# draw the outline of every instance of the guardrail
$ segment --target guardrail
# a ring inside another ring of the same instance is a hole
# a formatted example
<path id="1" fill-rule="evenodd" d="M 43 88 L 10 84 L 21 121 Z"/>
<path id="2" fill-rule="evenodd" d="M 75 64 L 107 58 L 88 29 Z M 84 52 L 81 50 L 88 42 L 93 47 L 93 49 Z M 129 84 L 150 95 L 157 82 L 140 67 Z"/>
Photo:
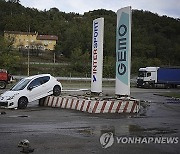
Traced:
<path id="1" fill-rule="evenodd" d="M 91 81 L 91 78 L 79 77 L 54 77 L 58 80 L 69 81 Z M 14 79 L 19 79 L 17 80 L 24 78 L 28 76 L 13 76 Z M 115 79 L 111 78 L 103 78 L 103 81 L 115 81 Z"/>
<path id="2" fill-rule="evenodd" d="M 58 80 L 65 81 L 91 81 L 91 78 L 81 77 L 54 77 Z M 18 80 L 24 78 L 28 76 L 13 76 L 13 78 Z M 115 79 L 113 78 L 103 78 L 103 81 L 111 81 L 115 82 Z M 131 81 L 130 82 L 135 84 L 136 82 L 136 78 L 135 77 L 131 78 Z"/>

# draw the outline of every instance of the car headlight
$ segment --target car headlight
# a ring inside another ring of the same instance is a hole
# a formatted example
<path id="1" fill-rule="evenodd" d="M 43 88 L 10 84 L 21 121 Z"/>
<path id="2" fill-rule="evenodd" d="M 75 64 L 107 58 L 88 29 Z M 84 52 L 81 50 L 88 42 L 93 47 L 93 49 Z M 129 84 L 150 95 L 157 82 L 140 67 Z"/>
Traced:
<path id="1" fill-rule="evenodd" d="M 11 100 L 12 99 L 17 95 L 20 93 L 16 93 L 18 94 L 15 94 L 12 96 L 7 97 L 7 100 Z"/>
<path id="2" fill-rule="evenodd" d="M 10 96 L 6 99 L 9 100 L 10 100 L 14 98 L 16 96 L 14 95 L 12 96 Z"/>

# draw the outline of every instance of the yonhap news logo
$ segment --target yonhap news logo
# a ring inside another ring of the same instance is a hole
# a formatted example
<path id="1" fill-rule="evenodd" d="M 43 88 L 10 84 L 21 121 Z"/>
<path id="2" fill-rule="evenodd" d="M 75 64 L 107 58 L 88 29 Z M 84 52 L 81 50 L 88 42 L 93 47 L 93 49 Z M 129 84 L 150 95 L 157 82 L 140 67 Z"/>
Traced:
<path id="1" fill-rule="evenodd" d="M 114 137 L 112 132 L 108 132 L 110 133 L 105 133 L 101 135 L 100 140 L 100 142 L 102 146 L 102 148 L 107 148 L 113 145 L 114 141 Z"/>
<path id="2" fill-rule="evenodd" d="M 105 149 L 111 147 L 114 143 L 121 144 L 178 144 L 179 142 L 179 137 L 119 137 L 113 136 L 115 135 L 111 132 L 107 132 L 109 133 L 105 133 L 101 135 L 100 139 L 100 143 L 102 147 L 103 148 Z"/>

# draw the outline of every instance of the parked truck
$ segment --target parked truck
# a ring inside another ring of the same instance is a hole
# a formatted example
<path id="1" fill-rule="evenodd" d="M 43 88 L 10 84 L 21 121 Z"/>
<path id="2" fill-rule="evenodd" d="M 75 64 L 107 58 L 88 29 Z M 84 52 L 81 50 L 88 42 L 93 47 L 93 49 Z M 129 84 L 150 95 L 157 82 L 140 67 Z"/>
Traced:
<path id="1" fill-rule="evenodd" d="M 153 88 L 161 86 L 161 87 L 168 88 L 177 88 L 178 85 L 180 85 L 180 68 L 176 68 L 152 67 L 148 67 L 144 68 L 140 68 L 139 71 L 137 81 L 137 87 L 149 88 Z"/>
<path id="2" fill-rule="evenodd" d="M 7 84 L 12 80 L 12 76 L 8 73 L 8 71 L 4 69 L 0 69 L 0 89 L 5 89 Z"/>

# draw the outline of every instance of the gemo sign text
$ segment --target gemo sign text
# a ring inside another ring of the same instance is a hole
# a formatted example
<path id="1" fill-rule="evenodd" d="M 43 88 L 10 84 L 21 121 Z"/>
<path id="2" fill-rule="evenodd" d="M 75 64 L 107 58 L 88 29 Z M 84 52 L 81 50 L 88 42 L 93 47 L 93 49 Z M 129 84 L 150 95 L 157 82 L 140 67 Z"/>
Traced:
<path id="1" fill-rule="evenodd" d="M 126 41 L 127 40 L 125 36 L 126 36 L 127 30 L 127 26 L 123 24 L 119 26 L 118 33 L 119 37 L 120 37 L 118 41 L 118 48 L 117 57 L 117 61 L 121 63 L 118 64 L 118 73 L 119 75 L 123 75 L 125 74 L 127 69 L 125 64 L 123 63 L 127 61 L 127 58 L 126 45 L 127 44 Z"/>

